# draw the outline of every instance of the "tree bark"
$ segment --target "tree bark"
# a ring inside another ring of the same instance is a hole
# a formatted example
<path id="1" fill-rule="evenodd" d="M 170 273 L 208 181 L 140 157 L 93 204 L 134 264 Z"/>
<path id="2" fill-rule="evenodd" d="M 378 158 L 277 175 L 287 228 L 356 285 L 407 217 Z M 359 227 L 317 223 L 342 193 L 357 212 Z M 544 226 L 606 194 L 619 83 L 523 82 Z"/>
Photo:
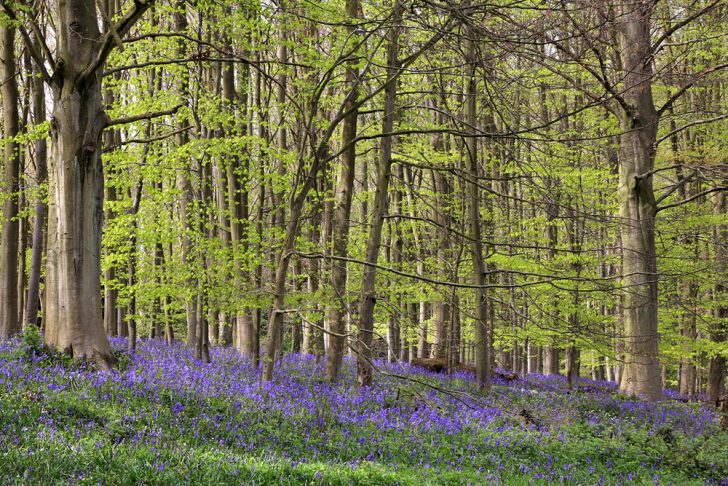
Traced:
<path id="1" fill-rule="evenodd" d="M 19 116 L 18 111 L 19 99 L 14 39 L 15 41 L 15 27 L 3 25 L 0 28 L 0 55 L 0 80 L 2 84 L 3 136 L 5 140 L 3 182 L 1 188 L 6 194 L 3 205 L 2 235 L 0 242 L 2 253 L 0 263 L 0 341 L 20 331 L 21 327 L 18 317 L 19 309 L 18 278 L 18 256 L 20 231 L 18 218 L 19 210 L 20 170 L 20 147 L 15 138 L 19 131 Z"/>
<path id="2" fill-rule="evenodd" d="M 656 206 L 651 172 L 654 167 L 655 145 L 659 118 L 654 105 L 652 93 L 651 15 L 655 2 L 644 0 L 627 6 L 617 25 L 624 84 L 622 94 L 624 105 L 620 113 L 619 180 L 618 198 L 620 209 L 623 261 L 624 349 L 625 356 L 624 371 L 620 386 L 621 392 L 647 399 L 657 399 L 662 395 L 658 354 L 657 302 L 658 282 L 655 237 Z"/>
<path id="3" fill-rule="evenodd" d="M 346 75 L 347 97 L 344 110 L 348 113 L 343 121 L 342 142 L 341 170 L 335 194 L 335 207 L 333 215 L 332 251 L 333 257 L 344 257 L 333 259 L 331 263 L 331 281 L 333 296 L 333 301 L 329 311 L 329 346 L 327 350 L 326 377 L 327 381 L 334 382 L 338 379 L 343 359 L 346 341 L 345 317 L 347 310 L 347 264 L 345 259 L 348 255 L 349 223 L 351 217 L 352 197 L 356 164 L 356 142 L 358 113 L 357 102 L 359 86 L 356 51 L 352 51 L 352 57 L 347 61 Z M 347 30 L 353 42 L 359 42 L 355 35 L 360 8 L 358 0 L 346 0 L 346 11 L 349 23 Z"/>
<path id="4" fill-rule="evenodd" d="M 359 309 L 359 323 L 357 335 L 357 382 L 360 387 L 371 386 L 373 369 L 371 362 L 374 319 L 376 266 L 381 240 L 384 218 L 387 211 L 389 184 L 392 160 L 392 132 L 394 127 L 397 87 L 399 36 L 404 6 L 402 2 L 396 1 L 392 21 L 388 36 L 387 65 L 387 77 L 384 95 L 382 133 L 386 135 L 381 140 L 374 204 L 365 257 L 366 263 L 363 270 Z"/>
<path id="5" fill-rule="evenodd" d="M 724 344 L 728 330 L 728 304 L 726 304 L 728 297 L 728 251 L 728 224 L 715 225 L 713 239 L 713 245 L 715 249 L 716 269 L 716 275 L 722 276 L 716 284 L 712 295 L 716 303 L 714 311 L 714 321 L 710 330 L 711 341 Z M 707 393 L 710 401 L 715 403 L 719 398 L 725 395 L 726 391 L 725 383 L 726 379 L 726 359 L 724 355 L 716 354 L 710 358 L 708 373 Z M 719 216 L 726 214 L 726 192 L 720 192 L 715 196 L 714 213 Z"/>
<path id="6" fill-rule="evenodd" d="M 113 45 L 110 31 L 103 36 L 99 30 L 96 2 L 87 0 L 58 0 L 57 64 L 52 83 L 54 94 L 54 109 L 51 130 L 52 149 L 49 191 L 49 230 L 46 290 L 46 325 L 44 338 L 47 345 L 81 358 L 94 359 L 101 368 L 108 368 L 115 363 L 103 326 L 101 310 L 101 284 L 100 280 L 101 230 L 103 223 L 103 174 L 101 160 L 101 134 L 109 120 L 104 112 L 101 86 L 103 64 Z M 149 3 L 137 2 L 124 17 L 124 22 L 115 26 L 114 36 L 124 36 L 148 7 Z"/>
<path id="7" fill-rule="evenodd" d="M 451 187 L 443 171 L 435 170 L 432 174 L 434 188 L 436 192 L 437 207 L 436 218 L 438 224 L 437 233 L 437 259 L 440 279 L 447 280 L 452 276 L 448 270 L 453 263 L 451 259 L 451 243 L 449 234 L 450 218 L 449 210 Z M 432 348 L 432 358 L 443 358 L 447 355 L 446 343 L 448 339 L 447 327 L 451 321 L 451 308 L 447 298 L 448 293 L 443 293 L 443 297 L 434 303 L 434 338 Z M 443 151 L 442 135 L 438 133 L 432 136 L 431 142 L 432 148 L 435 152 Z M 440 124 L 444 123 L 443 115 L 439 112 L 435 121 Z"/>
<path id="8" fill-rule="evenodd" d="M 486 268 L 483 253 L 483 243 L 481 237 L 480 192 L 479 183 L 480 171 L 479 167 L 476 137 L 468 137 L 465 142 L 467 166 L 470 180 L 467 185 L 468 213 L 468 225 L 473 273 L 473 283 L 478 287 L 474 289 L 475 312 L 474 319 L 475 360 L 477 387 L 483 389 L 490 385 L 491 344 L 489 340 L 487 320 L 489 314 L 486 284 Z M 477 94 L 476 89 L 477 82 L 476 75 L 476 47 L 473 39 L 469 37 L 466 41 L 466 80 L 465 119 L 471 132 L 475 132 L 477 125 L 476 98 Z"/>
<path id="9" fill-rule="evenodd" d="M 32 242 L 31 265 L 29 271 L 25 318 L 27 324 L 37 325 L 40 305 L 40 285 L 42 261 L 44 253 L 44 238 L 47 221 L 47 205 L 40 197 L 35 206 L 35 212 Z M 33 120 L 36 125 L 46 121 L 45 92 L 44 81 L 39 76 L 38 67 L 34 66 L 32 84 Z M 46 183 L 48 175 L 47 164 L 47 142 L 45 138 L 41 138 L 35 142 L 35 159 L 37 184 L 41 185 Z"/>

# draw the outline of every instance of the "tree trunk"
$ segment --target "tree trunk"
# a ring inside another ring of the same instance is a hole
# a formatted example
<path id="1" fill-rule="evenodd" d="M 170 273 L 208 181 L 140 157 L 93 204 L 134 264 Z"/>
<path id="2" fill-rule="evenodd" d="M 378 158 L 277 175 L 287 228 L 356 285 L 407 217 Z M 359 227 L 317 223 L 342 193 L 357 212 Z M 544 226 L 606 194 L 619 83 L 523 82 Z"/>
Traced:
<path id="1" fill-rule="evenodd" d="M 658 354 L 657 299 L 658 286 L 655 235 L 656 206 L 651 172 L 654 166 L 655 146 L 659 118 L 652 97 L 652 60 L 650 31 L 653 2 L 645 1 L 626 7 L 622 17 L 617 23 L 624 84 L 622 95 L 625 105 L 621 113 L 621 130 L 619 152 L 619 182 L 618 197 L 620 210 L 623 251 L 623 284 L 625 370 L 620 387 L 622 392 L 648 399 L 657 399 L 661 396 L 660 373 Z"/>
<path id="2" fill-rule="evenodd" d="M 560 375 L 560 351 L 556 346 L 550 345 L 543 348 L 543 374 L 547 376 L 552 375 Z"/>
<path id="3" fill-rule="evenodd" d="M 26 325 L 30 324 L 37 325 L 40 305 L 40 285 L 42 261 L 44 253 L 44 238 L 47 221 L 47 204 L 40 197 L 36 203 L 32 244 L 31 264 L 28 277 L 28 285 L 26 305 Z M 36 125 L 46 121 L 46 109 L 45 88 L 43 80 L 39 76 L 38 66 L 33 66 L 33 72 L 34 76 L 32 80 L 33 100 L 33 120 Z M 36 178 L 39 186 L 47 182 L 47 142 L 45 138 L 40 138 L 34 144 L 35 152 Z"/>
<path id="4" fill-rule="evenodd" d="M 19 117 L 18 113 L 19 97 L 16 72 L 15 41 L 15 28 L 3 24 L 0 28 L 0 51 L 2 55 L 0 62 L 0 80 L 2 86 L 3 127 L 4 147 L 4 168 L 2 189 L 8 196 L 4 198 L 3 209 L 2 234 L 0 245 L 2 253 L 0 263 L 0 341 L 20 331 L 22 325 L 18 319 L 19 307 L 18 282 L 18 256 L 20 231 L 18 218 L 19 208 L 20 174 L 20 147 L 15 138 L 19 131 Z"/>
<path id="5" fill-rule="evenodd" d="M 276 260 L 274 283 L 274 298 L 268 325 L 266 340 L 265 358 L 263 365 L 263 381 L 272 381 L 273 373 L 284 320 L 286 288 L 288 268 L 297 237 L 301 214 L 306 197 L 312 186 L 318 170 L 318 154 L 303 186 L 291 200 L 289 218 L 282 247 L 278 253 Z M 301 165 L 303 160 L 299 159 Z"/>
<path id="6" fill-rule="evenodd" d="M 728 224 L 715 225 L 713 239 L 713 245 L 715 249 L 716 266 L 715 271 L 719 279 L 715 286 L 713 298 L 716 302 L 714 310 L 714 321 L 710 333 L 711 340 L 717 343 L 725 343 L 728 327 L 728 287 L 728 249 L 726 245 L 728 241 Z M 724 355 L 717 354 L 710 359 L 708 374 L 707 394 L 711 402 L 715 402 L 726 393 L 725 381 L 726 377 L 726 359 Z M 715 196 L 714 213 L 719 216 L 726 214 L 726 192 L 720 192 Z"/>
<path id="7" fill-rule="evenodd" d="M 352 51 L 351 59 L 347 60 L 346 77 L 347 92 L 344 110 L 349 114 L 343 119 L 341 169 L 335 196 L 335 207 L 333 215 L 332 252 L 334 258 L 331 263 L 331 281 L 333 296 L 333 301 L 329 311 L 329 346 L 327 350 L 326 380 L 334 383 L 338 378 L 342 363 L 346 339 L 346 328 L 344 319 L 347 311 L 347 285 L 347 262 L 336 257 L 346 258 L 348 254 L 349 223 L 351 215 L 352 197 L 356 164 L 356 142 L 358 113 L 357 104 L 359 85 L 356 51 Z M 357 23 L 360 8 L 358 0 L 346 0 L 346 12 L 350 23 L 347 29 L 354 42 L 358 42 L 355 32 L 358 27 Z"/>
<path id="8" fill-rule="evenodd" d="M 468 224 L 473 274 L 475 308 L 474 319 L 475 359 L 477 387 L 483 389 L 490 385 L 491 344 L 489 340 L 487 322 L 489 313 L 486 283 L 486 269 L 483 254 L 483 245 L 481 237 L 480 193 L 479 182 L 480 173 L 477 149 L 477 137 L 467 137 L 465 142 L 466 156 L 469 180 L 467 186 L 468 212 Z M 464 117 L 471 131 L 475 132 L 477 125 L 476 96 L 476 47 L 473 39 L 469 37 L 466 43 L 466 96 Z"/>
<path id="9" fill-rule="evenodd" d="M 433 185 L 436 192 L 437 208 L 436 219 L 438 224 L 437 233 L 437 251 L 438 273 L 441 280 L 448 280 L 451 276 L 449 269 L 454 263 L 451 259 L 451 245 L 449 229 L 450 223 L 450 209 L 449 211 L 451 187 L 442 171 L 432 171 Z M 434 339 L 432 349 L 432 358 L 444 358 L 446 354 L 446 343 L 448 338 L 447 327 L 451 321 L 451 308 L 446 296 L 450 293 L 443 293 L 443 297 L 434 303 Z M 434 134 L 431 140 L 432 147 L 435 152 L 442 152 L 442 134 Z M 443 115 L 438 113 L 436 121 L 440 124 L 444 124 Z"/>
<path id="10" fill-rule="evenodd" d="M 323 324 L 323 320 L 320 316 L 320 303 L 316 301 L 315 308 L 315 317 L 308 323 L 304 327 L 301 349 L 303 354 L 313 354 L 315 350 L 315 346 L 316 334 L 321 332 L 316 327 L 322 328 Z M 307 260 L 307 270 L 308 274 L 307 283 L 307 289 L 309 294 L 314 295 L 319 291 L 319 286 L 322 262 L 314 258 Z M 327 241 L 321 235 L 321 211 L 317 208 L 311 216 L 309 235 L 310 241 L 318 243 L 321 241 Z"/>
<path id="11" fill-rule="evenodd" d="M 103 64 L 113 45 L 106 41 L 125 35 L 151 4 L 137 1 L 123 17 L 124 21 L 117 23 L 113 37 L 108 31 L 103 37 L 99 31 L 96 3 L 88 0 L 58 0 L 57 5 L 58 20 L 56 69 L 51 81 L 54 92 L 54 111 L 51 125 L 52 155 L 50 161 L 48 244 L 45 317 L 46 321 L 44 338 L 47 345 L 81 358 L 94 359 L 101 368 L 108 368 L 115 363 L 103 326 L 101 311 L 101 284 L 100 280 L 101 232 L 103 221 L 103 174 L 101 160 L 101 135 L 108 122 L 103 106 L 101 85 Z"/>
<path id="12" fill-rule="evenodd" d="M 374 311 L 376 299 L 375 284 L 377 263 L 384 219 L 387 211 L 389 186 L 392 158 L 392 132 L 394 127 L 397 87 L 399 36 L 404 6 L 402 2 L 396 1 L 392 21 L 388 36 L 387 65 L 387 78 L 384 93 L 384 99 L 382 133 L 386 135 L 381 140 L 374 205 L 366 248 L 365 263 L 363 271 L 359 310 L 359 323 L 357 335 L 357 382 L 360 387 L 370 386 L 372 382 L 371 346 L 373 341 Z"/>

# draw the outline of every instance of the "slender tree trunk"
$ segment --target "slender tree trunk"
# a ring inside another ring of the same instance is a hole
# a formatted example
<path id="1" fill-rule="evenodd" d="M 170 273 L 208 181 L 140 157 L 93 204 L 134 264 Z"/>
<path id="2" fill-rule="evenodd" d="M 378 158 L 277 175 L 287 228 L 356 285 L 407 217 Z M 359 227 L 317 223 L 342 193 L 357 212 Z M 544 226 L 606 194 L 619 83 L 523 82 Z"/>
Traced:
<path id="1" fill-rule="evenodd" d="M 418 349 L 417 356 L 419 358 L 426 358 L 430 356 L 430 349 L 428 339 L 428 304 L 425 300 L 418 302 L 417 309 L 417 315 L 416 313 L 417 321 L 418 336 L 417 349 Z M 418 274 L 423 276 L 424 270 L 424 265 L 421 261 L 418 265 Z"/>
<path id="2" fill-rule="evenodd" d="M 717 343 L 724 343 L 728 332 L 728 277 L 728 249 L 727 245 L 728 239 L 728 224 L 719 224 L 714 227 L 713 244 L 715 251 L 716 266 L 715 271 L 719 278 L 714 288 L 713 297 L 716 303 L 714 310 L 714 321 L 710 331 L 710 339 Z M 726 391 L 725 383 L 726 379 L 726 358 L 722 355 L 716 355 L 710 358 L 708 373 L 707 393 L 710 401 L 715 403 L 719 398 L 725 395 Z M 726 192 L 720 192 L 715 196 L 714 205 L 714 214 L 721 216 L 726 215 Z"/>
<path id="3" fill-rule="evenodd" d="M 198 245 L 198 258 L 203 267 L 198 282 L 197 304 L 198 318 L 197 340 L 195 346 L 195 352 L 196 358 L 206 363 L 211 362 L 210 349 L 210 340 L 209 336 L 210 318 L 213 310 L 210 300 L 210 271 L 212 260 L 210 256 L 201 254 Z M 212 165 L 209 161 L 200 161 L 199 174 L 201 213 L 199 223 L 199 235 L 208 241 L 212 240 L 214 233 L 214 218 L 211 210 L 213 206 L 212 195 Z"/>
<path id="4" fill-rule="evenodd" d="M 348 257 L 349 222 L 351 217 L 352 197 L 356 164 L 356 142 L 358 113 L 357 102 L 359 91 L 359 77 L 357 65 L 356 50 L 347 62 L 346 74 L 347 96 L 344 108 L 348 114 L 343 120 L 342 141 L 341 171 L 335 194 L 335 206 L 333 217 L 332 252 L 334 257 Z M 347 265 L 345 260 L 334 258 L 331 263 L 331 283 L 334 296 L 328 317 L 330 334 L 328 339 L 330 344 L 327 350 L 326 381 L 333 382 L 337 380 L 341 368 L 346 340 L 345 316 L 347 311 L 346 297 Z M 360 7 L 358 0 L 346 0 L 346 13 L 350 23 L 347 29 L 354 42 L 359 42 L 355 35 Z"/>
<path id="5" fill-rule="evenodd" d="M 321 330 L 315 328 L 323 326 L 323 319 L 319 317 L 320 313 L 320 305 L 316 301 L 315 308 L 315 313 L 316 317 L 309 323 L 305 325 L 302 340 L 302 354 L 310 354 L 314 353 L 316 334 Z M 307 269 L 308 273 L 307 284 L 307 289 L 310 295 L 315 295 L 319 290 L 319 286 L 322 262 L 317 259 L 313 258 L 307 261 Z M 326 241 L 321 236 L 321 214 L 320 210 L 316 209 L 311 217 L 310 226 L 309 237 L 312 242 Z"/>
<path id="6" fill-rule="evenodd" d="M 274 298 L 269 321 L 266 339 L 266 346 L 262 377 L 263 381 L 272 381 L 273 373 L 284 320 L 286 288 L 288 270 L 298 231 L 303 205 L 316 177 L 318 170 L 318 164 L 321 154 L 317 154 L 306 180 L 298 193 L 292 196 L 290 203 L 289 219 L 286 228 L 285 237 L 281 248 L 277 255 L 274 280 Z M 303 159 L 299 159 L 299 166 L 303 163 Z"/>
<path id="7" fill-rule="evenodd" d="M 195 266 L 195 256 L 192 246 L 192 235 L 195 231 L 191 210 L 194 199 L 193 187 L 189 175 L 190 167 L 185 167 L 177 172 L 176 179 L 177 189 L 180 193 L 178 208 L 179 219 L 183 228 L 180 244 L 181 248 L 181 259 L 189 274 Z M 197 300 L 194 294 L 195 282 L 193 276 L 188 276 L 186 280 L 185 304 L 187 335 L 185 344 L 193 349 L 197 341 Z M 187 32 L 188 26 L 186 11 L 186 2 L 178 0 L 176 4 L 177 10 L 174 15 L 174 31 L 183 34 Z M 175 146 L 180 149 L 189 143 L 189 137 L 188 132 L 183 130 L 187 121 L 181 118 L 177 122 L 180 132 L 175 135 Z M 189 93 L 189 70 L 185 68 L 182 72 L 179 88 L 179 95 L 182 100 L 187 100 Z M 179 41 L 176 49 L 178 57 L 183 57 L 187 55 L 184 41 Z"/>
<path id="8" fill-rule="evenodd" d="M 0 28 L 0 81 L 2 85 L 3 126 L 4 148 L 4 166 L 2 190 L 8 196 L 4 198 L 3 210 L 2 233 L 0 243 L 1 254 L 0 269 L 0 341 L 20 331 L 22 325 L 18 319 L 19 310 L 18 279 L 18 256 L 20 231 L 18 218 L 19 210 L 20 170 L 20 147 L 15 138 L 19 132 L 19 116 L 18 112 L 19 100 L 15 51 L 15 27 L 3 25 Z"/>
<path id="9" fill-rule="evenodd" d="M 300 316 L 296 315 L 292 324 L 291 331 L 291 353 L 300 353 L 302 342 L 302 331 L 303 323 Z M 295 283 L 294 287 L 296 292 L 300 295 L 303 291 L 304 285 L 303 277 L 304 279 L 303 263 L 300 257 L 296 259 L 294 266 L 294 279 Z"/>
<path id="10" fill-rule="evenodd" d="M 360 387 L 371 386 L 373 369 L 371 363 L 374 319 L 376 265 L 378 258 L 384 219 L 387 211 L 389 186 L 392 158 L 392 133 L 394 126 L 396 103 L 398 65 L 399 37 L 404 6 L 402 2 L 396 1 L 392 21 L 388 36 L 387 67 L 387 78 L 384 93 L 385 97 L 383 115 L 382 133 L 386 134 L 381 140 L 374 205 L 366 248 L 365 265 L 363 271 L 359 311 L 359 323 L 357 335 L 357 380 Z"/>
<path id="11" fill-rule="evenodd" d="M 471 256 L 473 269 L 473 284 L 478 287 L 474 289 L 475 305 L 474 330 L 476 378 L 478 388 L 487 388 L 490 383 L 491 344 L 489 340 L 487 323 L 489 311 L 486 284 L 486 269 L 483 254 L 483 245 L 481 237 L 481 217 L 480 213 L 481 201 L 479 186 L 480 171 L 478 157 L 477 137 L 468 137 L 465 142 L 466 157 L 470 181 L 467 185 L 468 209 L 468 221 Z M 477 125 L 476 96 L 476 47 L 473 39 L 469 37 L 466 43 L 466 96 L 464 117 L 471 131 L 475 132 Z"/>
<path id="12" fill-rule="evenodd" d="M 127 321 L 126 326 L 128 330 L 129 341 L 128 342 L 128 350 L 133 352 L 136 348 L 137 332 L 137 318 L 136 287 L 137 279 L 136 270 L 137 266 L 136 262 L 137 256 L 137 235 L 138 229 L 137 216 L 140 206 L 143 188 L 143 179 L 140 180 L 135 190 L 129 189 L 129 197 L 132 201 L 132 206 L 129 211 L 132 223 L 129 233 L 130 238 L 127 271 L 127 287 L 130 292 L 130 298 L 127 315 Z M 145 136 L 149 137 L 151 132 L 148 128 Z M 147 151 L 145 150 L 142 158 L 146 157 Z"/>
<path id="13" fill-rule="evenodd" d="M 40 285 L 42 261 L 44 253 L 44 238 L 47 221 L 47 206 L 43 198 L 39 198 L 35 206 L 34 229 L 33 227 L 31 262 L 28 278 L 28 285 L 26 305 L 26 325 L 32 324 L 37 326 L 40 304 Z M 36 125 L 46 121 L 45 90 L 44 81 L 39 76 L 38 67 L 34 65 L 32 83 L 33 120 Z M 40 138 L 34 143 L 35 153 L 36 179 L 39 186 L 46 183 L 48 175 L 47 168 L 47 142 L 45 138 Z"/>
<path id="14" fill-rule="evenodd" d="M 451 276 L 448 270 L 453 263 L 451 259 L 451 244 L 449 233 L 450 219 L 449 210 L 451 187 L 442 171 L 433 171 L 433 186 L 436 192 L 438 210 L 436 214 L 436 219 L 439 226 L 437 230 L 437 250 L 438 274 L 442 280 L 448 280 Z M 434 339 L 432 349 L 432 356 L 436 358 L 444 358 L 446 354 L 447 327 L 451 320 L 451 308 L 445 293 L 442 298 L 434 303 Z M 442 152 L 442 134 L 434 134 L 431 143 L 434 151 Z M 437 120 L 441 125 L 444 121 L 441 114 L 438 114 Z"/>
<path id="15" fill-rule="evenodd" d="M 249 203 L 250 157 L 231 157 L 227 165 L 228 204 L 230 212 L 231 239 L 233 248 L 235 267 L 235 288 L 242 289 L 244 281 L 250 277 L 249 272 L 243 271 L 243 261 L 240 257 L 241 252 L 247 254 L 250 244 L 248 235 L 249 231 L 250 208 Z M 223 99 L 230 110 L 234 113 L 241 113 L 246 120 L 251 118 L 248 102 L 251 76 L 250 69 L 247 65 L 240 67 L 238 85 L 241 89 L 239 101 L 243 103 L 243 107 L 238 106 L 238 98 L 235 86 L 235 63 L 225 63 L 222 76 Z M 237 331 L 237 341 L 236 346 L 243 355 L 250 358 L 257 354 L 255 330 L 252 309 L 244 306 L 235 316 L 235 320 Z M 243 136 L 247 135 L 247 128 L 244 122 L 235 126 L 241 126 Z M 232 41 L 227 35 L 224 39 L 230 49 Z"/>

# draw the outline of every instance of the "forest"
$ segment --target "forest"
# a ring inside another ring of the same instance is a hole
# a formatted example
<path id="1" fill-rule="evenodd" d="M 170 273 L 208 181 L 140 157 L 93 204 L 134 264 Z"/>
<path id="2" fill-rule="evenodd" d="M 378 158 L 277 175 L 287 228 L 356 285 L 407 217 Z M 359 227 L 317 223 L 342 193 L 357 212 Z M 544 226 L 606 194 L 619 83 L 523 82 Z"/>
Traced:
<path id="1" fill-rule="evenodd" d="M 728 92 L 728 4 L 720 0 L 34 0 L 0 0 L 0 99 L 3 155 L 0 169 L 0 483 L 22 484 L 725 484 L 728 479 L 728 206 Z"/>

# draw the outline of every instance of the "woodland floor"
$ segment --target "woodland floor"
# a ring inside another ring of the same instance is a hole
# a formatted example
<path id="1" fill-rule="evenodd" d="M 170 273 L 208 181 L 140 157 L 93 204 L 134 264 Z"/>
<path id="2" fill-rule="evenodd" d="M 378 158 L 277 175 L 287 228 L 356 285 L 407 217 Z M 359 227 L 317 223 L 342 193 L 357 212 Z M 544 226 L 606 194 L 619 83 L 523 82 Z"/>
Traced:
<path id="1" fill-rule="evenodd" d="M 569 392 L 562 377 L 529 376 L 509 383 L 499 381 L 485 394 L 476 391 L 472 375 L 461 371 L 450 377 L 400 365 L 380 364 L 375 385 L 364 391 L 355 389 L 353 362 L 346 362 L 342 383 L 332 386 L 322 381 L 322 366 L 313 357 L 288 355 L 277 368 L 275 381 L 261 386 L 259 372 L 230 349 L 215 349 L 212 364 L 197 363 L 186 348 L 153 341 L 141 342 L 135 355 L 126 354 L 124 340 L 113 340 L 121 371 L 105 374 L 47 353 L 28 340 L 0 344 L 0 484 L 404 484 L 728 484 L 728 432 L 719 430 L 715 413 L 699 403 L 684 403 L 669 394 L 659 403 L 647 403 L 617 395 L 612 384 L 580 379 L 577 390 Z"/>

